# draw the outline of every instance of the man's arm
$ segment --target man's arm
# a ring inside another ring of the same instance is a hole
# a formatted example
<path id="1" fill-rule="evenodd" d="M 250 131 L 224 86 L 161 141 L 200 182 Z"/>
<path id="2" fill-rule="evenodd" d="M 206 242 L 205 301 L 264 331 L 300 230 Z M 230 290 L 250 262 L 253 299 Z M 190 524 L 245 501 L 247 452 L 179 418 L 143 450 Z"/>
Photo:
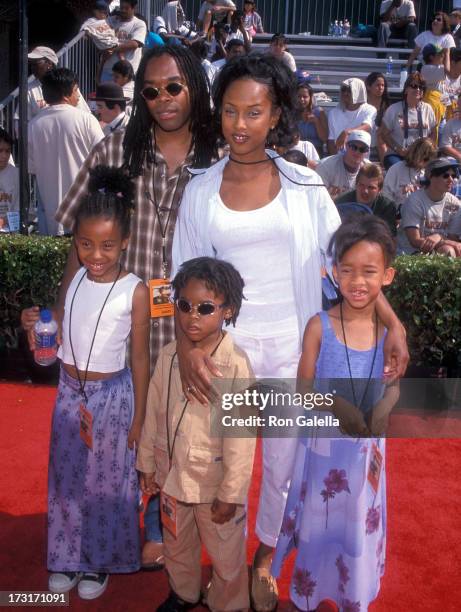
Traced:
<path id="1" fill-rule="evenodd" d="M 379 318 L 388 330 L 384 345 L 384 377 L 389 383 L 404 375 L 409 361 L 409 355 L 406 340 L 406 334 L 405 329 L 384 295 L 381 292 L 376 302 L 376 310 Z"/>

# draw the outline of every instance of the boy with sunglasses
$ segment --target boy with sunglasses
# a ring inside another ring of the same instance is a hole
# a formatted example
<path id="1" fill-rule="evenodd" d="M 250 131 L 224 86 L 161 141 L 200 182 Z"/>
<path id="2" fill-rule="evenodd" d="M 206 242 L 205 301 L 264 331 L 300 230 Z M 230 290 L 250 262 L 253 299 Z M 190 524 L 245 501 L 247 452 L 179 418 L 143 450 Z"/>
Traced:
<path id="1" fill-rule="evenodd" d="M 201 582 L 201 544 L 205 546 L 211 559 L 213 570 L 206 596 L 207 604 L 211 610 L 246 610 L 249 606 L 245 532 L 246 500 L 251 478 L 255 446 L 255 438 L 220 437 L 211 428 L 212 418 L 219 406 L 205 407 L 197 401 L 189 402 L 183 395 L 175 341 L 161 349 L 149 390 L 145 420 L 138 451 L 137 463 L 143 492 L 151 495 L 161 489 L 161 501 L 165 562 L 171 590 L 168 598 L 156 612 L 178 612 L 191 609 L 199 603 Z M 223 323 L 235 325 L 242 301 L 244 283 L 241 276 L 230 263 L 207 257 L 200 257 L 183 263 L 172 283 L 174 292 L 176 323 L 194 345 L 205 351 L 222 373 L 225 385 L 235 392 L 236 383 L 242 385 L 254 377 L 246 354 L 234 345 L 231 336 L 222 330 Z"/>
<path id="2" fill-rule="evenodd" d="M 335 155 L 326 158 L 320 161 L 315 171 L 320 175 L 332 198 L 334 198 L 347 191 L 355 189 L 357 175 L 369 153 L 371 142 L 371 137 L 369 133 L 363 130 L 353 130 L 348 134 L 346 142 L 346 148 Z"/>
<path id="3" fill-rule="evenodd" d="M 452 158 L 442 157 L 429 162 L 426 168 L 425 188 L 411 194 L 402 209 L 402 217 L 398 234 L 398 248 L 400 253 L 412 254 L 423 253 L 433 253 L 461 258 L 461 202 L 450 192 L 459 174 L 459 163 Z"/>

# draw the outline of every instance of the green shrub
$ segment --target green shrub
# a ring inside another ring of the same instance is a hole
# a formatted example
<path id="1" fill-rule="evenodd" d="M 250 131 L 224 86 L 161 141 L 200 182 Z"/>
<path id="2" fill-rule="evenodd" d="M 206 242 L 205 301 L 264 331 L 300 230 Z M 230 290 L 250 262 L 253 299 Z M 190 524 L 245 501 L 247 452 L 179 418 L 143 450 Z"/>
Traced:
<path id="1" fill-rule="evenodd" d="M 0 235 L 0 347 L 17 348 L 17 333 L 20 322 L 21 309 L 35 305 L 43 307 L 52 305 L 56 298 L 59 282 L 61 278 L 71 242 L 69 238 L 45 237 L 30 237 L 17 235 Z"/>
<path id="2" fill-rule="evenodd" d="M 401 256 L 395 260 L 396 276 L 394 282 L 386 291 L 387 297 L 406 328 L 411 361 L 415 365 L 455 367 L 461 352 L 461 259 L 455 259 L 434 255 L 425 256 Z"/>

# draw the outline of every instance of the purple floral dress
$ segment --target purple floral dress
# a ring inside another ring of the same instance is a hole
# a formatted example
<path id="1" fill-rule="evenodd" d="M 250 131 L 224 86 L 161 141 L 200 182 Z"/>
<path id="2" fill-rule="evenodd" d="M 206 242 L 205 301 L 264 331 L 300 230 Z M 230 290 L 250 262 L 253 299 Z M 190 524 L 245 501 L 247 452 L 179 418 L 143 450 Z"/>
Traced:
<path id="1" fill-rule="evenodd" d="M 286 556 L 296 547 L 297 551 L 290 589 L 291 600 L 302 610 L 312 610 L 324 599 L 333 599 L 338 605 L 341 612 L 364 612 L 378 594 L 385 561 L 386 510 L 385 451 L 385 439 L 360 439 L 344 436 L 336 429 L 338 437 L 325 438 L 320 435 L 299 439 L 294 469 L 282 526 L 272 566 L 273 576 L 278 576 Z M 321 392 L 335 389 L 339 395 L 353 401 L 344 345 L 337 340 L 326 312 L 321 312 L 322 344 L 316 367 L 316 388 Z M 375 347 L 369 351 L 357 351 L 349 349 L 349 357 L 357 395 L 360 399 L 370 372 Z M 370 383 L 362 408 L 365 413 L 382 397 L 383 387 L 379 381 L 383 370 L 383 339 L 379 342 Z M 379 480 L 373 477 L 378 457 L 382 457 Z"/>

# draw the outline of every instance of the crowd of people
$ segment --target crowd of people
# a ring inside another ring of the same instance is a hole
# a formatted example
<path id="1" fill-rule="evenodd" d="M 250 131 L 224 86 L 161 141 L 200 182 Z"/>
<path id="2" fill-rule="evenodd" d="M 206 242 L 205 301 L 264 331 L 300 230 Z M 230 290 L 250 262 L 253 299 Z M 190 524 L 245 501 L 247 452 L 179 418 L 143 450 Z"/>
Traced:
<path id="1" fill-rule="evenodd" d="M 400 101 L 389 104 L 386 76 L 374 71 L 364 81 L 354 77 L 339 83 L 339 104 L 328 113 L 317 105 L 312 87 L 298 70 L 283 35 L 275 34 L 266 53 L 251 52 L 252 37 L 264 28 L 253 1 L 245 2 L 243 13 L 229 0 L 204 1 L 195 30 L 178 1 L 168 2 L 149 34 L 133 0 L 121 0 L 116 17 L 98 0 L 92 18 L 82 26 L 102 52 L 99 76 L 91 102 L 99 119 L 87 108 L 74 73 L 58 66 L 54 51 L 38 46 L 29 56 L 36 80 L 29 91 L 29 154 L 39 193 L 39 229 L 44 234 L 72 234 L 71 247 L 53 313 L 59 325 L 61 373 L 52 426 L 48 488 L 48 550 L 49 590 L 63 594 L 76 586 L 82 599 L 95 599 L 105 592 L 110 574 L 166 568 L 171 591 L 158 612 L 188 611 L 203 600 L 212 611 L 275 610 L 278 597 L 276 577 L 290 549 L 298 549 L 289 593 L 295 610 L 365 610 L 378 595 L 386 559 L 385 430 L 408 358 L 404 329 L 380 290 L 392 282 L 394 253 L 461 255 L 461 207 L 455 191 L 461 157 L 461 121 L 452 103 L 450 120 L 441 126 L 422 69 L 407 76 Z M 282 379 L 305 392 L 329 393 L 328 379 L 346 381 L 331 404 L 313 412 L 318 418 L 336 417 L 328 434 L 263 436 L 263 473 L 256 525 L 259 544 L 253 562 L 249 589 L 246 564 L 246 508 L 255 448 L 254 436 L 210 435 L 213 419 L 222 412 L 213 402 L 212 379 L 221 378 L 226 392 L 235 393 L 262 379 Z M 384 0 L 382 38 L 404 28 L 410 38 L 415 32 L 410 0 Z M 451 71 L 461 58 L 448 42 L 441 56 L 444 72 L 438 83 L 446 83 L 458 101 L 461 93 L 460 76 Z M 322 282 L 326 273 L 335 279 L 341 302 L 322 313 Z M 0 182 L 10 165 L 12 137 L 0 129 Z M 206 546 L 213 568 L 210 585 L 201 591 L 200 542 Z M 39 304 L 24 310 L 21 319 L 33 349 Z M 140 489 L 149 498 L 145 514 L 145 540 L 141 551 L 138 510 Z M 424 41 L 423 56 L 437 43 Z"/>

